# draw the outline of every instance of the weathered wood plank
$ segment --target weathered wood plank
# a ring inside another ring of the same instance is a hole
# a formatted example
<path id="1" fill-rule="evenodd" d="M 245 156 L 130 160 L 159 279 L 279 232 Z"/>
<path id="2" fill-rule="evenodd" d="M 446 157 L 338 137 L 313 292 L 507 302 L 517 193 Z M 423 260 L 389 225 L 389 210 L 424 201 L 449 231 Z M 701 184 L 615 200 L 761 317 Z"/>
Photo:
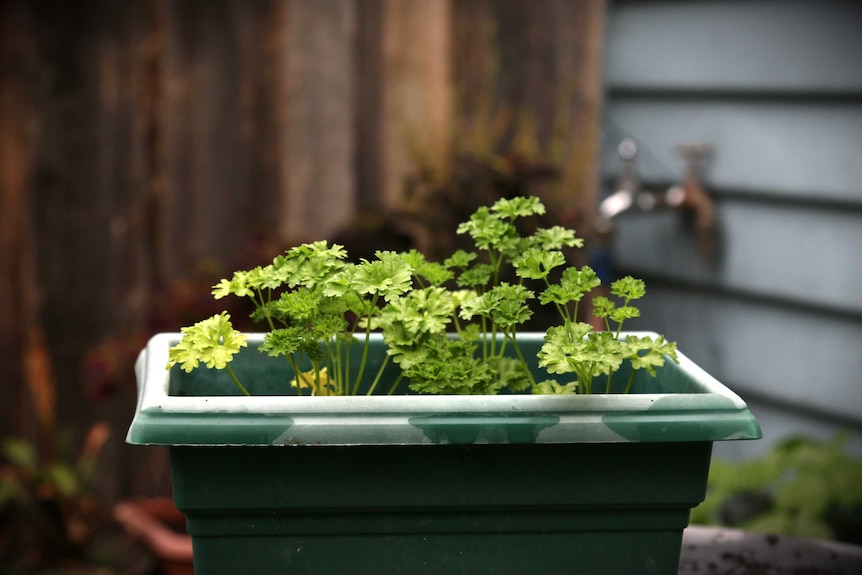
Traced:
<path id="1" fill-rule="evenodd" d="M 284 36 L 286 32 L 286 8 L 281 0 L 258 0 L 254 2 L 235 2 L 231 4 L 231 18 L 237 31 L 238 84 L 237 117 L 238 140 L 235 152 L 240 174 L 239 188 L 234 191 L 239 199 L 237 212 L 233 218 L 243 220 L 242 228 L 247 236 L 276 240 L 279 226 L 279 209 L 284 182 L 282 172 L 283 150 L 280 145 L 283 126 L 281 122 L 286 104 L 284 98 L 283 73 L 287 55 L 284 50 Z"/>
<path id="2" fill-rule="evenodd" d="M 621 2 L 609 12 L 608 35 L 613 40 L 607 44 L 606 75 L 609 87 L 676 88 L 717 91 L 738 90 L 747 92 L 774 91 L 828 93 L 835 92 L 862 92 L 862 70 L 858 63 L 858 56 L 862 51 L 862 4 L 846 1 L 787 1 L 779 3 L 763 0 L 732 3 L 714 0 L 706 2 Z"/>
<path id="3" fill-rule="evenodd" d="M 106 264 L 112 239 L 110 227 L 112 190 L 99 175 L 111 161 L 111 153 L 103 137 L 101 107 L 104 87 L 101 83 L 98 37 L 103 23 L 110 18 L 108 7 L 90 4 L 85 7 L 53 3 L 39 3 L 30 6 L 30 17 L 34 27 L 36 59 L 44 74 L 43 81 L 34 86 L 33 108 L 39 123 L 34 135 L 31 193 L 34 233 L 39 239 L 35 247 L 37 288 L 40 293 L 38 317 L 47 339 L 47 350 L 57 377 L 58 421 L 83 422 L 93 417 L 93 408 L 86 400 L 77 375 L 80 357 L 111 324 L 111 268 Z"/>
<path id="4" fill-rule="evenodd" d="M 144 119 L 148 112 L 142 77 L 144 61 L 150 53 L 140 50 L 147 38 L 148 11 L 152 6 L 139 1 L 122 4 L 110 3 L 100 7 L 95 16 L 96 36 L 100 38 L 91 55 L 91 66 L 97 71 L 93 81 L 98 92 L 96 124 L 98 147 L 94 154 L 97 170 L 92 192 L 99 198 L 99 220 L 90 223 L 95 229 L 105 228 L 109 239 L 92 253 L 68 251 L 81 260 L 94 259 L 106 269 L 106 285 L 90 287 L 98 293 L 104 289 L 105 323 L 96 334 L 84 334 L 94 344 L 109 335 L 120 338 L 136 332 L 148 324 L 153 265 L 148 249 L 148 169 Z M 80 391 L 84 393 L 92 408 L 92 421 L 81 415 L 65 422 L 83 432 L 96 421 L 107 423 L 113 432 L 104 445 L 100 460 L 99 492 L 105 503 L 112 503 L 132 492 L 144 494 L 167 493 L 167 461 L 154 459 L 154 453 L 131 450 L 124 442 L 129 410 L 134 410 L 134 373 L 122 374 L 119 388 L 103 397 L 83 373 L 82 358 L 78 357 L 74 375 Z M 123 361 L 109 355 L 104 361 Z"/>
<path id="5" fill-rule="evenodd" d="M 0 316 L 0 354 L 4 359 L 0 364 L 0 392 L 5 400 L 0 403 L 0 437 L 22 433 L 25 393 L 23 362 L 26 329 L 30 321 L 34 302 L 32 298 L 32 264 L 31 236 L 28 191 L 32 149 L 28 129 L 31 116 L 29 75 L 32 71 L 32 58 L 29 29 L 25 24 L 26 12 L 22 1 L 0 3 L 0 94 L 0 271 L 0 301 L 5 302 L 5 310 Z"/>
<path id="6" fill-rule="evenodd" d="M 449 28 L 450 11 L 448 2 L 411 2 L 407 0 L 382 0 L 382 17 L 381 132 L 382 206 L 389 208 L 397 207 L 404 194 L 405 180 L 418 169 L 416 151 L 428 158 L 445 158 L 449 147 L 452 88 L 451 82 Z"/>
<path id="7" fill-rule="evenodd" d="M 181 3 L 147 0 L 120 3 L 100 0 L 83 5 L 40 0 L 26 3 L 3 2 L 3 82 L 0 107 L 2 214 L 0 256 L 4 273 L 0 297 L 12 304 L 0 323 L 15 341 L 3 347 L 17 363 L 23 352 L 23 316 L 31 310 L 25 296 L 39 297 L 37 314 L 48 335 L 47 352 L 57 377 L 61 420 L 73 427 L 78 440 L 95 418 L 110 421 L 115 431 L 106 451 L 106 497 L 167 491 L 164 451 L 125 449 L 121 439 L 134 398 L 131 392 L 94 406 L 86 397 L 79 369 L 82 356 L 106 336 L 123 337 L 151 320 L 153 299 L 170 280 L 188 276 L 201 260 L 228 268 L 244 255 L 246 241 L 273 234 L 284 244 L 325 236 L 345 225 L 359 206 L 379 208 L 399 198 L 409 168 L 408 145 L 435 146 L 447 140 L 453 79 L 459 62 L 452 52 L 452 11 L 466 2 L 394 0 L 362 2 L 188 0 Z M 535 112 L 547 137 L 557 105 L 556 91 L 578 84 L 581 71 L 590 70 L 591 83 L 569 102 L 571 117 L 564 136 L 567 144 L 593 138 L 598 115 L 594 100 L 599 93 L 595 55 L 600 48 L 601 0 L 575 4 L 562 0 L 503 2 L 470 3 L 503 26 L 492 50 L 504 54 L 512 67 L 499 82 L 514 106 L 523 105 Z M 0 383 L 16 414 L 26 402 L 17 372 Z M 7 73 L 7 64 L 19 62 L 18 43 L 22 32 L 33 41 L 33 65 Z M 33 238 L 33 271 L 24 266 L 21 246 Z M 577 154 L 579 170 L 596 154 L 592 141 Z M 22 8 L 26 17 L 7 18 L 11 6 Z M 366 55 L 364 67 L 357 68 L 356 46 Z"/>
<path id="8" fill-rule="evenodd" d="M 239 141 L 239 71 L 237 31 L 228 2 L 190 2 L 166 4 L 163 122 L 164 130 L 166 194 L 162 208 L 165 242 L 164 256 L 168 277 L 179 277 L 203 258 L 234 259 L 244 220 L 235 216 L 244 212 L 240 192 L 240 175 L 236 152 Z"/>
<path id="9" fill-rule="evenodd" d="M 562 0 L 529 1 L 525 0 L 472 0 L 452 3 L 453 70 L 459 127 L 454 128 L 468 142 L 478 141 L 494 152 L 530 156 L 528 161 L 554 166 L 560 170 L 559 179 L 534 191 L 541 194 L 555 216 L 582 226 L 596 199 L 602 90 L 601 54 L 603 49 L 605 0 L 574 2 Z"/>
<path id="10" fill-rule="evenodd" d="M 157 233 L 162 239 L 159 259 L 163 259 L 165 278 L 179 277 L 206 258 L 229 266 L 238 260 L 245 245 L 255 236 L 278 237 L 281 225 L 280 208 L 284 192 L 285 164 L 284 132 L 286 102 L 283 83 L 286 72 L 285 14 L 287 5 L 280 2 L 190 2 L 164 4 L 164 42 L 161 70 L 161 101 L 158 116 L 164 160 L 153 177 L 163 183 L 164 192 L 157 209 Z"/>
<path id="11" fill-rule="evenodd" d="M 357 207 L 360 212 L 372 212 L 378 210 L 384 203 L 382 159 L 383 155 L 382 147 L 383 127 L 382 111 L 383 99 L 383 48 L 381 43 L 383 22 L 383 0 L 364 0 L 356 5 L 356 38 L 354 102 L 354 132 L 356 140 L 356 160 L 355 167 Z"/>
<path id="12" fill-rule="evenodd" d="M 122 465 L 126 459 L 123 437 L 129 411 L 134 405 L 133 374 L 128 371 L 126 392 L 103 402 L 94 402 L 81 371 L 83 356 L 107 334 L 125 335 L 144 323 L 150 264 L 144 245 L 147 231 L 143 123 L 138 120 L 143 105 L 138 74 L 146 20 L 143 3 L 94 2 L 81 7 L 49 2 L 28 3 L 27 29 L 33 40 L 34 74 L 26 78 L 32 113 L 32 156 L 20 166 L 32 170 L 26 183 L 33 236 L 23 231 L 21 241 L 34 241 L 34 286 L 15 303 L 28 312 L 36 334 L 43 330 L 46 340 L 38 355 L 44 377 L 43 385 L 56 384 L 57 427 L 71 433 L 70 452 L 73 456 L 89 427 L 96 420 L 108 421 L 114 433 L 104 450 L 100 490 L 107 503 L 126 493 L 133 468 Z M 20 328 L 15 335 L 22 343 L 28 339 L 28 330 Z"/>
<path id="13" fill-rule="evenodd" d="M 287 5 L 287 24 L 284 49 L 287 55 L 284 74 L 285 117 L 282 125 L 284 145 L 282 204 L 279 213 L 279 236 L 287 242 L 304 241 L 326 237 L 345 226 L 355 211 L 356 200 L 352 168 L 354 159 L 353 120 L 353 47 L 356 7 L 354 2 L 297 0 Z"/>

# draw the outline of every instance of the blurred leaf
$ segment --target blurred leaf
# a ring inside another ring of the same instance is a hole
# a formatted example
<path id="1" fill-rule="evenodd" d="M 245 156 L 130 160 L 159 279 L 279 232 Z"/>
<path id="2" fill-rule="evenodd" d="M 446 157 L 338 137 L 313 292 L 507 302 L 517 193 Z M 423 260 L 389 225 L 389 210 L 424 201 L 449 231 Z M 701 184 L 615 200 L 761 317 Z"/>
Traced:
<path id="1" fill-rule="evenodd" d="M 2 444 L 2 455 L 8 459 L 12 464 L 31 474 L 37 473 L 39 464 L 39 458 L 37 452 L 31 444 L 22 439 L 7 439 Z"/>
<path id="2" fill-rule="evenodd" d="M 75 496 L 79 493 L 79 483 L 73 469 L 67 465 L 62 463 L 50 465 L 45 471 L 46 476 L 51 485 L 53 485 L 62 497 L 71 498 Z"/>
<path id="3" fill-rule="evenodd" d="M 90 428 L 82 450 L 81 455 L 78 461 L 77 470 L 82 482 L 87 483 L 91 482 L 94 478 L 97 469 L 98 459 L 106 442 L 111 434 L 111 428 L 106 422 L 97 422 Z"/>
<path id="4" fill-rule="evenodd" d="M 19 487 L 17 481 L 10 477 L 6 477 L 0 474 L 0 510 L 11 501 L 17 498 L 19 491 Z M 3 469 L 0 469 L 0 473 L 2 473 Z"/>

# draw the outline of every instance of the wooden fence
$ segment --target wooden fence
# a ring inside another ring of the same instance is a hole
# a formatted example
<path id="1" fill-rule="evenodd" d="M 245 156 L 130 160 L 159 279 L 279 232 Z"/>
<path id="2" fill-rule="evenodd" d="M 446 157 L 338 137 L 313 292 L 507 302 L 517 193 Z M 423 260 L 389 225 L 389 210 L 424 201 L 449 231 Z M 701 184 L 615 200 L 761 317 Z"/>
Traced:
<path id="1" fill-rule="evenodd" d="M 103 457 L 105 497 L 165 492 L 168 488 L 162 451 L 129 449 L 121 442 L 134 406 L 132 361 L 143 337 L 158 329 L 175 329 L 206 305 L 207 283 L 232 266 L 267 258 L 297 241 L 333 236 L 363 215 L 400 209 L 406 202 L 405 184 L 423 168 L 445 174 L 454 148 L 470 144 L 475 153 L 513 151 L 503 158 L 516 168 L 522 156 L 554 159 L 557 186 L 541 189 L 559 217 L 581 222 L 594 198 L 603 3 L 556 0 L 360 0 L 227 1 L 97 0 L 83 3 L 38 0 L 0 2 L 0 299 L 6 306 L 0 317 L 0 435 L 44 436 L 45 425 L 70 430 L 71 446 L 77 445 L 93 421 L 107 421 L 114 430 Z"/>

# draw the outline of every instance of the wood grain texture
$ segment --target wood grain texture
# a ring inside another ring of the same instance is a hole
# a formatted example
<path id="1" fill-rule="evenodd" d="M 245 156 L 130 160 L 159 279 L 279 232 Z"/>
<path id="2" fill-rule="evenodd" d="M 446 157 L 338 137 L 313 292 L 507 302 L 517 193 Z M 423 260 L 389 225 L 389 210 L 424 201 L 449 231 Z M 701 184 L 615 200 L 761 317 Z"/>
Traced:
<path id="1" fill-rule="evenodd" d="M 5 360 L 0 375 L 0 435 L 34 429 L 21 366 L 29 325 L 45 330 L 45 354 L 57 379 L 58 418 L 80 442 L 94 420 L 108 421 L 115 432 L 106 447 L 103 491 L 110 500 L 130 493 L 159 494 L 169 490 L 165 451 L 127 449 L 122 440 L 135 401 L 132 365 L 141 338 L 201 319 L 197 313 L 212 303 L 206 278 L 262 263 L 296 242 L 332 236 L 362 210 L 379 214 L 399 204 L 418 149 L 445 159 L 451 126 L 467 109 L 453 106 L 454 93 L 485 83 L 481 63 L 500 57 L 507 63 L 489 89 L 503 88 L 510 105 L 526 105 L 538 116 L 547 137 L 562 90 L 574 90 L 561 140 L 576 148 L 587 133 L 588 144 L 572 153 L 574 169 L 585 175 L 597 154 L 602 2 L 465 0 L 422 2 L 411 0 L 256 0 L 139 0 L 66 3 L 55 0 L 1 2 L 0 167 L 0 298 L 10 309 L 0 316 L 0 343 Z M 493 42 L 479 33 L 488 23 L 500 31 Z M 472 49 L 478 63 L 463 57 Z M 576 197 L 581 184 L 565 192 Z"/>

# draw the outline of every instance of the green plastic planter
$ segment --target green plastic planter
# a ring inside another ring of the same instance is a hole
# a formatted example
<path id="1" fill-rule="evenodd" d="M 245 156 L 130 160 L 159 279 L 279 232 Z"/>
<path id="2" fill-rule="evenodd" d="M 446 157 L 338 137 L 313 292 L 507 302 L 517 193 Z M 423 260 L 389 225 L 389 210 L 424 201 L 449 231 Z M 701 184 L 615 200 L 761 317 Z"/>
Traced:
<path id="1" fill-rule="evenodd" d="M 239 397 L 225 372 L 201 369 L 190 374 L 165 369 L 169 348 L 180 334 L 160 334 L 150 341 L 138 360 L 139 400 L 127 441 L 139 445 L 170 445 L 175 505 L 186 514 L 197 574 L 471 574 L 677 574 L 682 533 L 692 508 L 704 499 L 712 441 L 760 438 L 760 428 L 741 399 L 681 354 L 679 366 L 669 362 L 655 379 L 639 374 L 630 395 L 552 396 L 531 395 L 300 397 L 287 395 L 292 372 L 286 363 L 255 352 L 262 336 L 249 335 L 249 347 L 234 361 L 235 370 L 254 396 Z M 526 355 L 535 355 L 543 334 L 523 334 L 519 339 Z M 383 343 L 375 338 L 376 363 L 383 360 Z"/>

